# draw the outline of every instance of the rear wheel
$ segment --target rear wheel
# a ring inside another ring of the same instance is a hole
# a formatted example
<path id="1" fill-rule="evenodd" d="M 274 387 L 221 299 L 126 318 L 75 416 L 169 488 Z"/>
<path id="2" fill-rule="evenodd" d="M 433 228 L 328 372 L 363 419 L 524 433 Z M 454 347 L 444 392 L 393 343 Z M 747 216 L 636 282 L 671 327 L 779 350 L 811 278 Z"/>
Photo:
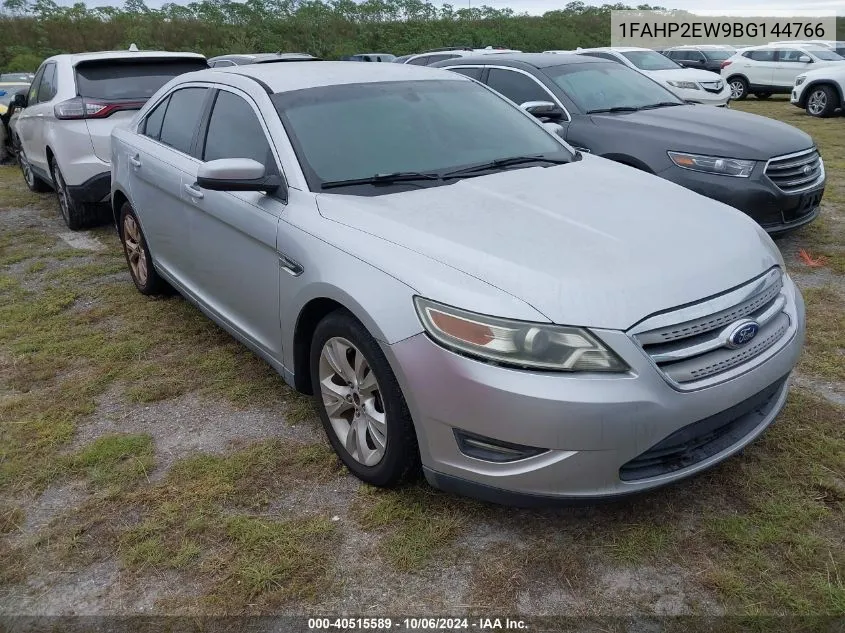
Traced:
<path id="1" fill-rule="evenodd" d="M 748 82 L 742 77 L 733 77 L 729 79 L 729 85 L 731 93 L 731 100 L 743 100 L 747 98 L 748 92 Z"/>
<path id="2" fill-rule="evenodd" d="M 325 430 L 332 447 L 352 473 L 369 484 L 385 487 L 395 486 L 417 471 L 419 455 L 415 431 L 408 408 L 398 383 L 379 345 L 362 324 L 347 312 L 340 310 L 327 315 L 318 325 L 312 340 L 310 368 L 315 401 Z"/>
<path id="3" fill-rule="evenodd" d="M 824 118 L 832 115 L 839 104 L 836 92 L 829 86 L 824 85 L 813 87 L 807 98 L 806 107 L 806 112 L 810 115 L 814 117 Z"/>
<path id="4" fill-rule="evenodd" d="M 147 244 L 136 215 L 130 204 L 126 201 L 121 208 L 120 217 L 119 232 L 125 256 L 133 282 L 141 293 L 147 295 L 166 294 L 169 289 L 168 283 L 159 276 L 152 263 L 151 256 Z"/>
<path id="5" fill-rule="evenodd" d="M 98 224 L 101 217 L 101 208 L 96 205 L 83 203 L 73 198 L 69 191 L 61 171 L 55 159 L 51 158 L 50 164 L 61 213 L 68 227 L 72 230 L 79 230 Z"/>
<path id="6" fill-rule="evenodd" d="M 17 159 L 25 182 L 28 188 L 33 192 L 42 193 L 50 191 L 51 187 L 48 183 L 35 174 L 28 160 L 22 147 L 17 150 Z"/>

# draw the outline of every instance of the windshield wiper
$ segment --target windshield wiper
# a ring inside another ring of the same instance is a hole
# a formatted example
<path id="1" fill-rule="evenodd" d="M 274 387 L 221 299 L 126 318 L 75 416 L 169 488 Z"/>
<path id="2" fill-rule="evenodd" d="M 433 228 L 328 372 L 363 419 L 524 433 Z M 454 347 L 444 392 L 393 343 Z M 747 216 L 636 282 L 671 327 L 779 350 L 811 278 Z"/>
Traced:
<path id="1" fill-rule="evenodd" d="M 488 162 L 460 169 L 444 172 L 441 176 L 445 178 L 457 177 L 477 172 L 488 171 L 492 169 L 501 168 L 530 163 L 543 162 L 553 164 L 566 164 L 572 161 L 567 158 L 555 158 L 539 156 L 520 156 L 493 160 Z"/>
<path id="2" fill-rule="evenodd" d="M 640 107 L 644 110 L 647 109 L 654 109 L 658 108 L 684 105 L 686 104 L 675 102 L 665 102 L 660 102 Z"/>
<path id="3" fill-rule="evenodd" d="M 611 108 L 599 109 L 588 110 L 586 114 L 603 113 L 630 112 L 635 112 L 640 110 L 642 108 L 631 106 L 619 106 Z"/>
<path id="4" fill-rule="evenodd" d="M 442 177 L 436 173 L 412 172 L 392 172 L 390 173 L 381 173 L 371 176 L 363 178 L 323 182 L 320 188 L 325 189 L 366 184 L 389 184 L 401 182 L 407 182 L 423 180 L 438 180 Z"/>

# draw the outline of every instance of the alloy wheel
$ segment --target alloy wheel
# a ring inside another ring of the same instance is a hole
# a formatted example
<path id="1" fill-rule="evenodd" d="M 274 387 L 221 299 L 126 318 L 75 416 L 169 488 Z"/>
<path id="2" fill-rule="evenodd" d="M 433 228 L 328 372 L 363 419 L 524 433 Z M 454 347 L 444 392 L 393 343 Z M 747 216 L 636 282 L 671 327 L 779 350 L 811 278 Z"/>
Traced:
<path id="1" fill-rule="evenodd" d="M 817 116 L 824 112 L 827 106 L 827 94 L 821 90 L 817 90 L 810 95 L 807 104 L 807 108 L 811 114 Z"/>
<path id="2" fill-rule="evenodd" d="M 735 100 L 739 99 L 743 96 L 745 89 L 744 84 L 740 81 L 734 81 L 730 83 L 731 99 Z"/>
<path id="3" fill-rule="evenodd" d="M 322 347 L 319 363 L 319 376 L 322 401 L 331 426 L 339 441 L 354 460 L 366 466 L 376 466 L 384 457 L 387 445 L 387 424 L 385 408 L 379 384 L 365 356 L 354 344 L 342 337 L 332 337 Z"/>
<path id="4" fill-rule="evenodd" d="M 35 177 L 31 167 L 22 149 L 18 152 L 18 160 L 23 176 L 28 187 L 34 188 L 35 184 Z"/>
<path id="5" fill-rule="evenodd" d="M 53 163 L 53 176 L 56 186 L 55 187 L 62 215 L 66 222 L 70 225 L 70 218 L 69 201 L 65 182 L 57 164 Z"/>
<path id="6" fill-rule="evenodd" d="M 140 286 L 144 286 L 147 281 L 148 273 L 146 259 L 146 254 L 143 245 L 140 230 L 136 221 L 132 215 L 126 215 L 124 219 L 123 230 L 123 234 L 124 242 L 130 267 L 133 275 Z"/>

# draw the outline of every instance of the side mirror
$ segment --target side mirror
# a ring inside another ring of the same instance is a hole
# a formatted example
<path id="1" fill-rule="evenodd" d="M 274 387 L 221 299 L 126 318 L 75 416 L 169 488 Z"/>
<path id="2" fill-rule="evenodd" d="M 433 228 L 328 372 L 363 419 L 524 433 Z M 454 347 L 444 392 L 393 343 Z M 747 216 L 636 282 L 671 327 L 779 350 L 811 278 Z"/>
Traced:
<path id="1" fill-rule="evenodd" d="M 28 99 L 26 92 L 19 92 L 14 95 L 12 100 L 12 104 L 18 109 L 26 108 Z"/>
<path id="2" fill-rule="evenodd" d="M 529 101 L 520 104 L 520 107 L 530 114 L 540 119 L 557 120 L 563 118 L 563 112 L 555 103 L 548 101 Z"/>
<path id="3" fill-rule="evenodd" d="M 232 159 L 218 159 L 200 165 L 197 175 L 197 185 L 204 189 L 219 191 L 251 191 L 274 192 L 284 185 L 281 177 L 277 175 L 267 175 L 264 165 L 252 159 L 240 158 Z"/>
<path id="4" fill-rule="evenodd" d="M 806 55 L 803 55 L 799 56 L 798 61 L 801 63 L 812 63 L 812 60 L 810 56 Z"/>

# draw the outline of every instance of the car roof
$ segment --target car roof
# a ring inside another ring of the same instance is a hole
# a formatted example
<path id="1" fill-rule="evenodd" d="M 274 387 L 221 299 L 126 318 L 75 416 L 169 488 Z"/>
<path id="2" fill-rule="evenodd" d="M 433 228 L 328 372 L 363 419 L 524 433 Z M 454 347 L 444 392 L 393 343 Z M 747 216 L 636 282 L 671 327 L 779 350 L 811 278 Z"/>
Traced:
<path id="1" fill-rule="evenodd" d="M 184 59 L 188 58 L 193 59 L 206 60 L 205 56 L 197 53 L 189 52 L 153 51 L 103 51 L 83 53 L 63 54 L 53 56 L 44 61 L 65 59 L 70 61 L 71 65 L 75 65 L 81 62 L 90 61 L 147 58 L 163 59 L 165 58 Z"/>
<path id="2" fill-rule="evenodd" d="M 340 61 L 305 61 L 295 64 L 254 64 L 202 70 L 180 76 L 187 80 L 219 80 L 219 74 L 236 74 L 254 78 L 265 84 L 275 93 L 317 87 L 346 84 L 430 80 L 470 80 L 456 73 L 427 67 L 402 64 L 352 64 Z"/>
<path id="3" fill-rule="evenodd" d="M 519 63 L 537 68 L 553 67 L 568 64 L 587 64 L 591 63 L 608 64 L 617 63 L 592 57 L 563 53 L 504 53 L 496 56 L 492 61 L 489 55 L 446 60 L 432 65 L 432 67 L 446 67 L 452 64 L 471 64 L 475 63 L 487 65 L 504 62 L 510 62 Z"/>
<path id="4" fill-rule="evenodd" d="M 702 50 L 733 50 L 736 48 L 731 45 L 722 45 L 704 44 L 702 45 L 682 45 L 669 47 L 663 50 L 686 50 L 690 49 L 695 50 L 699 49 Z"/>
<path id="5" fill-rule="evenodd" d="M 592 52 L 617 52 L 619 53 L 641 51 L 649 51 L 656 52 L 644 47 L 595 47 L 593 48 L 580 48 L 573 52 L 577 53 Z"/>
<path id="6" fill-rule="evenodd" d="M 314 56 L 306 53 L 294 52 L 287 52 L 285 53 L 266 53 L 244 54 L 229 54 L 213 57 L 208 60 L 210 62 L 221 60 L 232 60 L 236 59 L 243 60 L 247 60 L 253 63 L 259 63 L 267 61 L 271 61 L 293 59 L 314 59 Z"/>

